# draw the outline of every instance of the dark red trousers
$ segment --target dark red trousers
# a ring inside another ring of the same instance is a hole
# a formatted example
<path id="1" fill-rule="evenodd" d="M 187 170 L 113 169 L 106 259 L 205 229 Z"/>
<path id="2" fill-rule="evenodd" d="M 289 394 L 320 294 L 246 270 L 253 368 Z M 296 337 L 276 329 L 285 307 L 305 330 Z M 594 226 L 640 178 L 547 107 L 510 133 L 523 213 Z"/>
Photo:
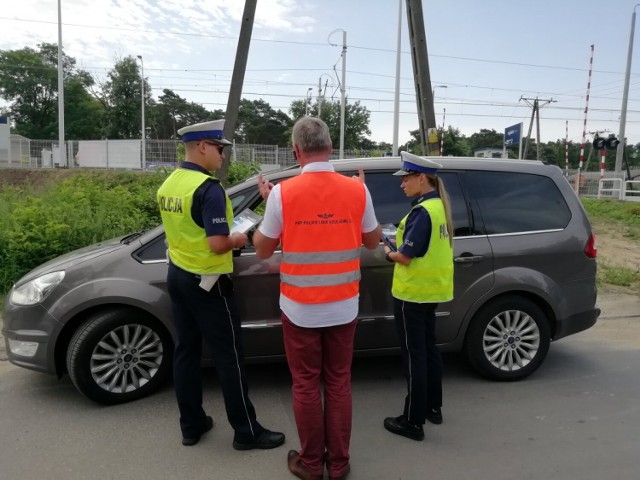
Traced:
<path id="1" fill-rule="evenodd" d="M 286 355 L 293 382 L 292 392 L 294 413 L 301 446 L 300 455 L 302 462 L 313 475 L 323 475 L 325 462 L 330 477 L 338 477 L 346 473 L 349 466 L 349 450 L 352 422 L 351 370 L 356 321 L 343 325 L 321 328 L 303 328 L 295 325 L 282 313 L 282 322 Z"/>

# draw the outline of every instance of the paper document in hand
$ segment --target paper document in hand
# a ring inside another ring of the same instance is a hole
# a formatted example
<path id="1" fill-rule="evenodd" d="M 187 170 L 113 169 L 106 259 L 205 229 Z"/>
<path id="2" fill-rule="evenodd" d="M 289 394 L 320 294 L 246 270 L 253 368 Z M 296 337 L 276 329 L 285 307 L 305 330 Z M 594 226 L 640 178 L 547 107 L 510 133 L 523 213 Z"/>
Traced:
<path id="1" fill-rule="evenodd" d="M 262 216 L 258 215 L 250 209 L 245 209 L 235 217 L 230 232 L 233 233 L 239 232 L 240 233 L 246 233 L 249 231 L 262 220 Z"/>
<path id="2" fill-rule="evenodd" d="M 392 250 L 397 252 L 396 239 L 396 235 L 397 229 L 395 225 L 391 224 L 384 224 L 380 226 L 382 227 L 381 235 L 383 242 Z"/>

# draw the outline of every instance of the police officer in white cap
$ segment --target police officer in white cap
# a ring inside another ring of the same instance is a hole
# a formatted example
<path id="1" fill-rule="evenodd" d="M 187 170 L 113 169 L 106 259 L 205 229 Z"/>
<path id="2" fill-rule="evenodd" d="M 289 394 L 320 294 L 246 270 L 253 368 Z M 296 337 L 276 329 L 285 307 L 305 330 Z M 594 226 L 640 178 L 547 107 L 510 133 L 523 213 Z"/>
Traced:
<path id="1" fill-rule="evenodd" d="M 442 181 L 436 173 L 442 166 L 428 159 L 401 151 L 402 169 L 394 174 L 402 178 L 401 187 L 407 197 L 414 197 L 411 210 L 400 222 L 396 236 L 397 251 L 385 246 L 386 259 L 395 264 L 391 294 L 394 298 L 394 315 L 403 356 L 403 364 L 408 388 L 402 416 L 385 418 L 384 427 L 390 432 L 416 440 L 424 440 L 424 420 L 437 424 L 442 423 L 442 359 L 436 346 L 435 331 L 435 311 L 438 303 L 453 300 L 453 256 L 452 241 L 453 235 L 448 196 Z"/>
<path id="2" fill-rule="evenodd" d="M 284 443 L 284 434 L 265 429 L 257 420 L 254 408 L 248 396 L 244 366 L 240 319 L 237 312 L 231 276 L 233 269 L 232 250 L 243 246 L 248 238 L 244 233 L 229 233 L 234 218 L 231 203 L 220 183 L 211 173 L 222 167 L 224 146 L 232 143 L 223 137 L 224 119 L 187 126 L 179 130 L 185 147 L 185 161 L 169 176 L 158 190 L 157 197 L 168 245 L 169 264 L 167 282 L 171 299 L 176 337 L 174 356 L 174 381 L 180 414 L 183 445 L 189 446 L 197 444 L 202 435 L 213 427 L 213 419 L 206 415 L 202 405 L 202 384 L 200 367 L 203 339 L 211 352 L 217 369 L 228 420 L 234 430 L 233 447 L 238 450 L 263 449 L 274 448 Z"/>

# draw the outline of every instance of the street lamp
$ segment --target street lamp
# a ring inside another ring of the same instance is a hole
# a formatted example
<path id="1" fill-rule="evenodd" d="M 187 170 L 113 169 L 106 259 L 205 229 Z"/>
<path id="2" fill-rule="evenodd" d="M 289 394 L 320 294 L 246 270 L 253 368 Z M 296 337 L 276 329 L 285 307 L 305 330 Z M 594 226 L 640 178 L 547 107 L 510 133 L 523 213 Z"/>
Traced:
<path id="1" fill-rule="evenodd" d="M 146 168 L 146 141 L 145 118 L 145 102 L 144 79 L 144 68 L 143 59 L 141 55 L 137 55 L 137 57 L 140 61 L 141 65 L 141 137 L 142 159 L 142 169 L 145 170 Z"/>
<path id="2" fill-rule="evenodd" d="M 309 87 L 306 94 L 305 103 L 305 116 L 308 116 L 309 110 L 310 100 L 313 88 L 311 87 Z"/>
<path id="3" fill-rule="evenodd" d="M 65 129 L 64 122 L 64 83 L 63 60 L 62 27 L 61 0 L 58 0 L 58 115 L 59 137 L 59 157 L 58 161 L 60 165 L 66 165 L 66 148 L 64 136 Z"/>
<path id="4" fill-rule="evenodd" d="M 448 88 L 448 86 L 446 85 L 434 85 L 432 88 L 432 97 L 434 100 L 434 104 L 435 102 L 435 89 L 438 88 Z"/>

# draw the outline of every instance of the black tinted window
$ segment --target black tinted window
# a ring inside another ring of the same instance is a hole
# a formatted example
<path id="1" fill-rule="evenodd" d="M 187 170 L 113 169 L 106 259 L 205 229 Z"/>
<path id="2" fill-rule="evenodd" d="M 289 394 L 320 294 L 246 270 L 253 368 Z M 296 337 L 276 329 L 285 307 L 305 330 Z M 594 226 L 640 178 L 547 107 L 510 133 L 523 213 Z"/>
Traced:
<path id="1" fill-rule="evenodd" d="M 141 248 L 135 252 L 133 256 L 140 261 L 145 261 L 162 260 L 166 259 L 166 250 L 165 237 L 164 233 L 151 241 Z"/>
<path id="2" fill-rule="evenodd" d="M 561 193 L 553 181 L 548 177 L 524 173 L 471 171 L 466 174 L 470 187 L 479 203 L 487 234 L 496 234 L 557 229 L 565 228 L 571 217 L 570 211 Z"/>
<path id="3" fill-rule="evenodd" d="M 400 187 L 401 177 L 394 177 L 391 172 L 367 172 L 365 179 L 366 184 L 371 194 L 376 215 L 380 224 L 392 223 L 397 225 L 410 209 L 412 199 L 406 196 Z M 471 231 L 466 201 L 465 201 L 457 174 L 452 172 L 444 172 L 440 174 L 450 198 L 451 210 L 455 234 L 459 236 L 464 235 L 469 235 Z"/>

